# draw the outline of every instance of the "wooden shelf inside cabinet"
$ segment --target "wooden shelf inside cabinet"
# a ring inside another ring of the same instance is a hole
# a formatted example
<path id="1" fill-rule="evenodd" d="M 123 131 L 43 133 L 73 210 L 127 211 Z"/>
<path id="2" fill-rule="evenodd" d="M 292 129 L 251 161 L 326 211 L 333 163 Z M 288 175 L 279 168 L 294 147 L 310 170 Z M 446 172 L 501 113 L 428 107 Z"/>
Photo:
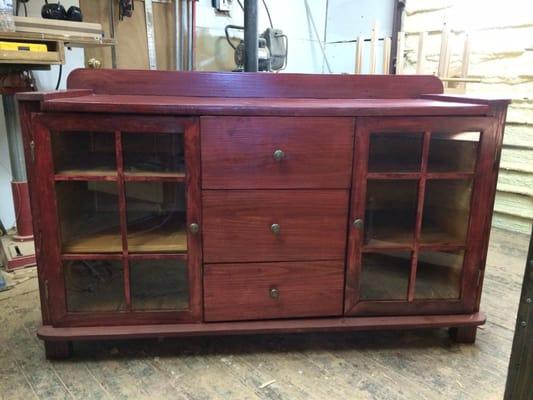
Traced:
<path id="1" fill-rule="evenodd" d="M 115 253 L 122 252 L 122 241 L 119 229 L 98 233 L 66 241 L 63 243 L 62 250 L 65 253 Z"/>
<path id="2" fill-rule="evenodd" d="M 419 179 L 423 176 L 425 176 L 429 179 L 468 179 L 474 176 L 474 172 L 429 172 L 425 173 L 417 172 L 368 172 L 367 177 L 369 179 L 387 179 L 394 180 L 392 179 L 405 180 L 412 179 L 414 180 Z"/>
<path id="3" fill-rule="evenodd" d="M 162 181 L 181 182 L 185 182 L 186 176 L 185 172 L 161 172 L 141 171 L 137 171 L 133 172 L 129 171 L 124 171 L 124 181 Z"/>
<path id="4" fill-rule="evenodd" d="M 105 181 L 117 181 L 118 176 L 116 171 L 104 171 L 74 170 L 62 170 L 55 174 L 54 179 L 57 181 L 90 181 L 88 180 L 96 181 L 100 180 Z"/>
<path id="5" fill-rule="evenodd" d="M 149 231 L 138 231 L 132 230 L 128 235 L 128 248 L 130 252 L 141 253 L 181 253 L 187 251 L 187 236 L 185 231 L 172 231 L 164 228 L 159 230 Z M 64 253 L 113 253 L 122 252 L 122 240 L 118 229 L 105 232 L 99 233 L 65 242 L 62 249 Z"/>
<path id="6" fill-rule="evenodd" d="M 179 253 L 187 251 L 187 236 L 185 231 L 175 231 L 173 232 L 167 229 L 161 229 L 161 230 L 149 232 L 137 232 L 133 231 L 128 234 L 128 250 L 131 252 L 141 253 L 164 252 L 172 252 Z"/>

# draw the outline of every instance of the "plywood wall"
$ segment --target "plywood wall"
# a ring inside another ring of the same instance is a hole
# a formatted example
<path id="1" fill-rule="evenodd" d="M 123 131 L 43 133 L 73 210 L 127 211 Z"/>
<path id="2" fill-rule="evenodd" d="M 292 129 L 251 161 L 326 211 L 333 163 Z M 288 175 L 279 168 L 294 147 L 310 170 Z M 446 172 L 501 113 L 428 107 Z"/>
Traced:
<path id="1" fill-rule="evenodd" d="M 134 0 L 135 9 L 131 18 L 125 18 L 121 22 L 118 18 L 118 5 L 115 6 L 114 12 L 117 62 L 117 68 L 127 69 L 148 69 L 148 53 L 144 1 Z M 154 2 L 153 7 L 155 36 L 157 60 L 157 67 L 161 70 L 175 70 L 175 7 L 173 2 L 165 3 Z M 83 10 L 85 22 L 98 22 L 102 24 L 106 36 L 110 37 L 109 16 L 109 0 L 80 0 L 80 6 Z M 101 61 L 104 68 L 112 68 L 111 48 L 88 48 L 85 52 L 86 59 L 95 58 Z"/>
<path id="2" fill-rule="evenodd" d="M 466 89 L 468 94 L 493 94 L 507 96 L 513 99 L 508 112 L 493 223 L 497 227 L 530 234 L 533 217 L 533 99 L 531 95 L 533 91 L 533 1 L 509 0 L 504 4 L 495 1 L 477 0 L 409 0 L 407 4 L 404 26 L 406 33 L 406 57 L 405 73 L 415 73 L 419 33 L 428 31 L 424 73 L 436 73 L 440 43 L 440 31 L 445 21 L 450 28 L 452 44 L 451 71 L 460 72 L 461 44 L 466 34 L 470 37 L 472 52 L 470 58 L 469 77 L 481 79 L 479 83 L 468 83 Z"/>

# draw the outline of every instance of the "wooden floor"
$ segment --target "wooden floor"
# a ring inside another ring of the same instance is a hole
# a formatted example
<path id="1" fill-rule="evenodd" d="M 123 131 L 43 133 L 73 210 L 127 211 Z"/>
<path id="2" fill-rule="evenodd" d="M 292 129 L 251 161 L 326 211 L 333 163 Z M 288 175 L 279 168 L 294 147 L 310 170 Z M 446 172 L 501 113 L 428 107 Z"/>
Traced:
<path id="1" fill-rule="evenodd" d="M 359 332 L 347 334 L 320 334 L 179 339 L 160 342 L 152 340 L 75 344 L 75 355 L 70 361 L 50 362 L 45 360 L 42 345 L 34 334 L 39 322 L 39 308 L 34 271 L 23 271 L 14 278 L 24 281 L 11 290 L 0 293 L 0 399 L 128 399 L 320 399 L 502 399 L 520 289 L 529 238 L 496 230 L 492 234 L 482 307 L 487 312 L 488 322 L 479 332 L 476 345 L 458 345 L 451 342 L 444 330 L 392 332 Z"/>

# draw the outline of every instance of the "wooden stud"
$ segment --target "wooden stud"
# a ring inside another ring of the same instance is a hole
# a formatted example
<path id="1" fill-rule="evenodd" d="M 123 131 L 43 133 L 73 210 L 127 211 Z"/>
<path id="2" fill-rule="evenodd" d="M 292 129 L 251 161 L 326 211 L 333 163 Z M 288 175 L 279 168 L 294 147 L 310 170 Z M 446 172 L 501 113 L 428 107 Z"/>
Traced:
<path id="1" fill-rule="evenodd" d="M 362 72 L 362 65 L 363 51 L 364 43 L 363 39 L 360 35 L 357 39 L 356 46 L 355 68 L 355 74 L 361 74 Z"/>
<path id="2" fill-rule="evenodd" d="M 441 43 L 439 55 L 438 74 L 439 77 L 448 77 L 449 59 L 449 28 L 446 23 L 444 23 L 441 36 Z M 446 82 L 444 82 L 444 86 L 447 86 Z"/>
<path id="3" fill-rule="evenodd" d="M 422 74 L 424 69 L 424 65 L 426 56 L 425 51 L 426 53 L 425 43 L 427 39 L 427 32 L 421 32 L 419 36 L 419 40 L 418 49 L 416 73 L 418 74 Z"/>
<path id="4" fill-rule="evenodd" d="M 386 37 L 384 40 L 383 55 L 383 74 L 389 74 L 391 45 L 391 38 Z"/>
<path id="5" fill-rule="evenodd" d="M 463 54 L 462 58 L 461 71 L 461 78 L 465 78 L 469 75 L 468 74 L 470 59 L 470 37 L 468 33 L 466 33 L 464 40 Z M 463 93 L 466 89 L 466 82 L 463 82 L 459 84 L 459 86 L 463 91 Z"/>
<path id="6" fill-rule="evenodd" d="M 377 51 L 378 29 L 378 24 L 375 20 L 371 35 L 370 48 L 369 72 L 371 74 L 375 74 L 376 72 L 376 65 Z"/>

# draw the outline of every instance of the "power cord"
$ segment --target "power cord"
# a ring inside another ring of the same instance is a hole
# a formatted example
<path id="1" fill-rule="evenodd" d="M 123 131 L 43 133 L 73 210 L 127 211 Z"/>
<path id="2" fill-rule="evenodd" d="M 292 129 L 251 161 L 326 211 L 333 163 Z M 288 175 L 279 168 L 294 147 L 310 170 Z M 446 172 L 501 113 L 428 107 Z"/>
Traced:
<path id="1" fill-rule="evenodd" d="M 56 90 L 58 90 L 60 86 L 62 75 L 62 64 L 59 64 L 59 70 L 57 82 L 55 89 Z"/>

